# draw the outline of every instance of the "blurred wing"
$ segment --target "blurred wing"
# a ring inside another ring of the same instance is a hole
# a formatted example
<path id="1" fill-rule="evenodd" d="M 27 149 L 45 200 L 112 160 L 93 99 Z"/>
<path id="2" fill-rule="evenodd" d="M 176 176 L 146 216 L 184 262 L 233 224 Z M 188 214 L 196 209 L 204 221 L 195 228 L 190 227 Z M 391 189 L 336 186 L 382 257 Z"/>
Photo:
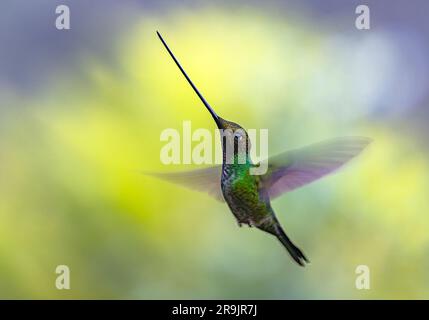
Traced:
<path id="1" fill-rule="evenodd" d="M 145 172 L 145 174 L 176 184 L 181 185 L 187 188 L 198 191 L 207 193 L 219 201 L 224 202 L 224 200 L 221 189 L 221 174 L 222 166 L 216 166 L 207 168 L 181 172 L 159 173 L 151 173 Z"/>
<path id="2" fill-rule="evenodd" d="M 345 137 L 330 140 L 298 149 L 285 152 L 269 159 L 268 166 L 268 173 L 261 178 L 264 187 L 268 189 L 268 193 L 272 199 L 282 194 L 293 190 L 310 183 L 341 168 L 346 163 L 359 154 L 372 140 L 364 137 Z"/>

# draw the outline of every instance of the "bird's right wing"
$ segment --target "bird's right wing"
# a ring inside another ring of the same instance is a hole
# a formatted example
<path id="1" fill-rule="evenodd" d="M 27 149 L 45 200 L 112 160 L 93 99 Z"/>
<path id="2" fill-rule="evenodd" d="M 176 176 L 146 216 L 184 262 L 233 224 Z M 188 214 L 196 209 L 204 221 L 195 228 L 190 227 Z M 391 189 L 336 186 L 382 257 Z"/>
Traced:
<path id="1" fill-rule="evenodd" d="M 173 183 L 180 185 L 193 190 L 207 193 L 219 201 L 224 202 L 224 200 L 221 189 L 221 174 L 222 166 L 217 166 L 200 169 L 185 171 L 176 172 L 156 173 L 148 172 L 144 172 L 144 174 L 148 175 Z"/>
<path id="2" fill-rule="evenodd" d="M 274 198 L 282 194 L 293 190 L 310 183 L 336 171 L 360 153 L 372 140 L 365 137 L 344 137 L 330 140 L 298 149 L 288 151 L 268 159 L 268 172 L 261 177 L 262 186 L 267 189 L 271 198 Z"/>

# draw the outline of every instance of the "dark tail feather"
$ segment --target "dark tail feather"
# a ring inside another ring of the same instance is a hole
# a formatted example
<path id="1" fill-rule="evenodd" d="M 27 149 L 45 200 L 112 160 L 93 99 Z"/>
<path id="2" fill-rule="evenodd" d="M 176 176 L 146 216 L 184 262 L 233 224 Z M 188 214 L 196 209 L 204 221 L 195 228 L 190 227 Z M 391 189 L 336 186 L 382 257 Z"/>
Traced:
<path id="1" fill-rule="evenodd" d="M 307 263 L 311 263 L 310 262 L 299 248 L 295 246 L 285 233 L 281 227 L 279 224 L 276 228 L 276 235 L 279 240 L 285 247 L 288 251 L 291 256 L 299 265 L 304 267 L 306 262 Z"/>

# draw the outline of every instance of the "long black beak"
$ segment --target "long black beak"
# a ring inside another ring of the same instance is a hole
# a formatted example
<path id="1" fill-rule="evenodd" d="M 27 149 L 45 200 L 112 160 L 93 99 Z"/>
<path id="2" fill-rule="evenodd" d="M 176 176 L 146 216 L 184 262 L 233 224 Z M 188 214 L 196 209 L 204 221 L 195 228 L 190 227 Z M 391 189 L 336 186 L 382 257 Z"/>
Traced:
<path id="1" fill-rule="evenodd" d="M 223 129 L 222 123 L 222 119 L 217 115 L 213 109 L 205 99 L 193 83 L 180 64 L 158 31 L 156 32 L 161 41 L 172 58 L 184 76 L 195 92 L 196 93 L 212 116 L 216 123 L 219 129 Z"/>

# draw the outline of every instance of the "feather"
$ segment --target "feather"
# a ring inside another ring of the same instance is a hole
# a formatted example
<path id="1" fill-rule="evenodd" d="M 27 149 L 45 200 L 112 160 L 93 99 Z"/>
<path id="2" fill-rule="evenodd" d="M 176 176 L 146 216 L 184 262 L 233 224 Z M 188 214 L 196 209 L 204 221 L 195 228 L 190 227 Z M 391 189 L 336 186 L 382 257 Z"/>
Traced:
<path id="1" fill-rule="evenodd" d="M 173 183 L 180 185 L 193 190 L 207 193 L 219 201 L 224 202 L 224 200 L 221 189 L 221 166 L 215 166 L 213 167 L 179 172 L 159 173 L 144 172 L 144 174 L 148 175 Z"/>
<path id="2" fill-rule="evenodd" d="M 373 140 L 363 137 L 344 137 L 330 140 L 294 150 L 287 151 L 283 153 L 273 157 L 268 160 L 268 173 L 261 177 L 262 186 L 267 189 L 271 199 L 277 197 L 286 192 L 289 192 L 310 183 L 336 171 L 360 153 Z"/>

